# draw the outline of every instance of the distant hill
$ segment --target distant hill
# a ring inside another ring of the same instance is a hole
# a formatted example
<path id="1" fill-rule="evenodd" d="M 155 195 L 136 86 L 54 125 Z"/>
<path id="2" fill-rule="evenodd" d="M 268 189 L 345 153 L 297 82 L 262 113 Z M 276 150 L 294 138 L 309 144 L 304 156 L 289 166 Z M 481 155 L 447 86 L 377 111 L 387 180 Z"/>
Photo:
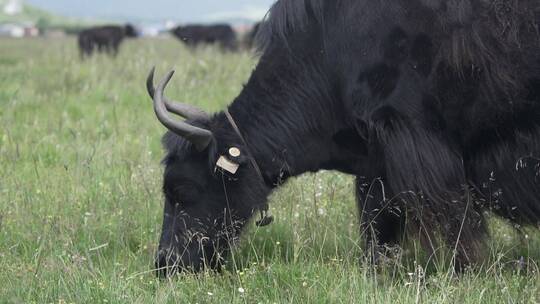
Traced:
<path id="1" fill-rule="evenodd" d="M 83 25 L 88 22 L 56 15 L 27 4 L 21 0 L 0 0 L 0 23 L 31 23 L 36 25 L 41 28 L 58 27 L 75 27 Z"/>

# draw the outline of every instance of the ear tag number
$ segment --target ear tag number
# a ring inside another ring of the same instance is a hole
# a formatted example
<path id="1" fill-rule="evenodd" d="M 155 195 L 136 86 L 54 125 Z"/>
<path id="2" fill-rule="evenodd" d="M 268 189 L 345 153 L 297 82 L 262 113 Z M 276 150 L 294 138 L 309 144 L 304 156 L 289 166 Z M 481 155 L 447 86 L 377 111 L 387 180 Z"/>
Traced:
<path id="1" fill-rule="evenodd" d="M 239 167 L 239 164 L 233 162 L 228 159 L 224 156 L 220 156 L 216 164 L 216 166 L 232 174 L 236 174 L 237 171 Z"/>

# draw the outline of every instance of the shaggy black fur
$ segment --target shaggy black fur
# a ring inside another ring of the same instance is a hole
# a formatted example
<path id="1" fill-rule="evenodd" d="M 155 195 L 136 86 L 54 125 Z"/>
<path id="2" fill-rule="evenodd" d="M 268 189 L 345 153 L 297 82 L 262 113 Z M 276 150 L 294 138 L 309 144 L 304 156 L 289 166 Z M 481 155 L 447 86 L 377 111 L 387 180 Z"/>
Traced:
<path id="1" fill-rule="evenodd" d="M 169 133 L 163 139 L 167 150 L 165 179 L 166 209 L 158 266 L 175 265 L 200 269 L 205 261 L 216 267 L 216 255 L 224 252 L 256 209 L 266 201 L 267 195 L 288 177 L 322 169 L 337 170 L 357 176 L 357 192 L 362 228 L 372 248 L 399 241 L 405 230 L 420 233 L 427 250 L 435 246 L 434 232 L 441 232 L 449 247 L 456 250 L 457 267 L 479 260 L 482 239 L 486 232 L 483 211 L 489 208 L 505 218 L 526 225 L 538 225 L 540 221 L 540 41 L 538 31 L 540 3 L 536 0 L 278 0 L 260 30 L 261 59 L 245 87 L 229 108 L 247 141 L 252 155 L 262 169 L 265 181 L 261 182 L 249 162 L 242 158 L 239 172 L 233 177 L 214 171 L 215 160 L 232 146 L 245 148 L 221 112 L 210 120 L 192 122 L 213 131 L 214 140 L 205 153 L 198 152 L 182 139 Z"/>
<path id="2" fill-rule="evenodd" d="M 95 51 L 100 52 L 105 52 L 115 56 L 117 55 L 120 45 L 126 37 L 132 38 L 137 37 L 137 33 L 134 27 L 129 24 L 123 27 L 119 26 L 103 26 L 91 28 L 81 31 L 78 35 L 78 43 L 81 57 L 91 56 Z"/>

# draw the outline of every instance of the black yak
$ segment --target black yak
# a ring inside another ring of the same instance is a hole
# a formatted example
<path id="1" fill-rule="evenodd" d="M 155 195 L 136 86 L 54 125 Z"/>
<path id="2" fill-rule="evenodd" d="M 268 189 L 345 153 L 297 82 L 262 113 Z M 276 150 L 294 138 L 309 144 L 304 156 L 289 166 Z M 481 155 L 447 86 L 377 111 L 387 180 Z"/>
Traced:
<path id="1" fill-rule="evenodd" d="M 244 39 L 244 43 L 245 45 L 248 49 L 252 49 L 256 47 L 257 34 L 258 34 L 261 24 L 260 22 L 256 22 L 251 29 L 246 35 Z"/>
<path id="2" fill-rule="evenodd" d="M 172 34 L 188 46 L 193 48 L 200 45 L 209 44 L 216 44 L 224 50 L 233 51 L 237 49 L 237 35 L 231 26 L 226 24 L 217 24 L 213 25 L 191 25 L 179 26 L 171 30 Z"/>
<path id="3" fill-rule="evenodd" d="M 454 250 L 457 269 L 481 259 L 482 240 L 486 235 L 484 211 L 490 209 L 500 216 L 521 225 L 538 225 L 540 221 L 540 48 L 539 28 L 540 6 L 538 0 L 416 0 L 412 1 L 348 0 L 280 0 L 275 3 L 261 29 L 261 60 L 239 95 L 225 111 L 211 115 L 193 107 L 168 100 L 163 94 L 172 72 L 154 90 L 151 73 L 147 84 L 158 120 L 169 129 L 162 140 L 166 150 L 164 180 L 165 210 L 157 264 L 162 273 L 217 267 L 250 218 L 265 209 L 268 195 L 288 177 L 323 169 L 336 170 L 357 176 L 357 192 L 361 229 L 375 260 L 382 245 L 397 243 L 404 232 L 419 233 L 427 249 L 433 248 L 434 234 L 439 232 L 450 249 Z M 183 116 L 187 121 L 172 120 L 171 113 Z"/>
<path id="4" fill-rule="evenodd" d="M 116 56 L 120 45 L 126 37 L 132 38 L 137 37 L 137 31 L 133 26 L 129 24 L 123 27 L 119 26 L 103 26 L 90 28 L 82 31 L 78 34 L 78 41 L 81 57 L 90 56 L 95 52 L 104 52 Z"/>

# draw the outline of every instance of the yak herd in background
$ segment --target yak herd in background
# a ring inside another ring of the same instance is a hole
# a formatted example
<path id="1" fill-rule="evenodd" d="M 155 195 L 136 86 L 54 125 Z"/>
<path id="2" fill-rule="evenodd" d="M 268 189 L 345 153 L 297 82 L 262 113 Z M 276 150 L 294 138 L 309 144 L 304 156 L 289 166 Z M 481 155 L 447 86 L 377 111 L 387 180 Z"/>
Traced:
<path id="1" fill-rule="evenodd" d="M 246 34 L 243 40 L 239 39 L 238 35 L 230 25 L 226 24 L 216 24 L 214 25 L 194 25 L 178 26 L 172 29 L 170 33 L 190 48 L 194 48 L 200 45 L 210 44 L 217 45 L 224 51 L 237 51 L 243 46 L 249 49 L 253 47 L 256 34 L 260 24 L 256 24 L 250 32 Z M 122 41 L 126 38 L 136 38 L 138 35 L 137 31 L 132 25 L 128 24 L 124 26 L 115 26 L 109 25 L 89 28 L 80 32 L 78 36 L 78 41 L 81 57 L 87 57 L 97 52 L 105 53 L 116 56 Z"/>

